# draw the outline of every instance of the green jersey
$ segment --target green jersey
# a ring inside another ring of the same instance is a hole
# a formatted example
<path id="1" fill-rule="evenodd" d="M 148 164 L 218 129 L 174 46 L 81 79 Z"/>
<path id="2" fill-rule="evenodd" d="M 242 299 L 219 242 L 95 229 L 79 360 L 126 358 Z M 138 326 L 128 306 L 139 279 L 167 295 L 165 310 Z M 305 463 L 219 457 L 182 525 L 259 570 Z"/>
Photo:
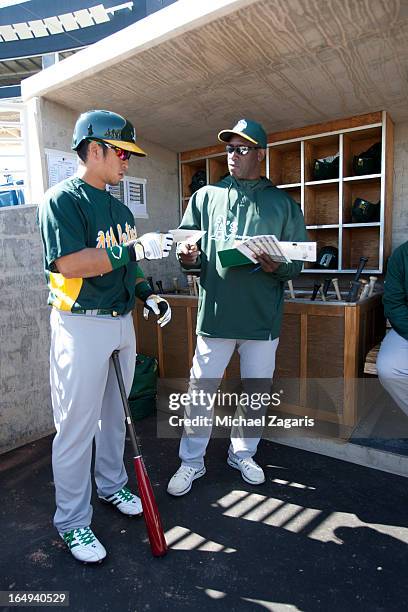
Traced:
<path id="1" fill-rule="evenodd" d="M 106 274 L 88 278 L 66 278 L 57 271 L 54 262 L 59 258 L 87 248 L 105 248 L 122 244 L 137 237 L 133 216 L 129 208 L 110 195 L 108 191 L 95 188 L 77 177 L 73 177 L 61 182 L 46 193 L 44 201 L 39 207 L 38 215 L 44 253 L 44 264 L 47 281 L 50 289 L 48 303 L 59 310 L 74 312 L 97 309 L 111 309 L 123 315 L 133 309 L 135 302 L 135 285 L 137 277 L 143 277 L 143 273 L 137 264 L 132 262 Z"/>
<path id="2" fill-rule="evenodd" d="M 223 338 L 264 340 L 279 337 L 283 310 L 283 290 L 285 281 L 298 275 L 302 267 L 302 262 L 282 263 L 274 273 L 253 272 L 253 264 L 223 269 L 218 256 L 218 251 L 232 247 L 234 242 L 256 235 L 273 234 L 281 241 L 307 241 L 304 218 L 299 205 L 290 198 L 287 193 L 277 188 L 266 178 L 254 180 L 239 180 L 229 176 L 214 185 L 203 187 L 193 194 L 179 228 L 205 230 L 206 234 L 201 238 L 200 279 L 200 294 L 197 324 L 198 335 Z"/>

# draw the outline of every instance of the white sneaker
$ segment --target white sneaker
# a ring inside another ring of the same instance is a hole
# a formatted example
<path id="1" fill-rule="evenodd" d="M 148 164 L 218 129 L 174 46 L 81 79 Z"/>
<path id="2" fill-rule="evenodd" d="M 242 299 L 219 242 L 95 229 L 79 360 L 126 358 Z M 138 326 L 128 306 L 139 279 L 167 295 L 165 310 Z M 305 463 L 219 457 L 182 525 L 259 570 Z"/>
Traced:
<path id="1" fill-rule="evenodd" d="M 187 493 L 191 490 L 193 481 L 203 476 L 206 472 L 206 468 L 204 466 L 198 470 L 190 466 L 182 465 L 180 467 L 170 480 L 167 488 L 167 492 L 172 495 L 177 496 L 181 496 Z"/>
<path id="2" fill-rule="evenodd" d="M 85 528 L 78 528 L 64 533 L 60 533 L 61 537 L 67 545 L 74 558 L 85 563 L 95 563 L 100 562 L 105 558 L 107 553 L 104 547 L 94 534 L 89 526 Z"/>
<path id="3" fill-rule="evenodd" d="M 243 479 L 250 484 L 256 485 L 261 484 L 265 482 L 265 477 L 263 469 L 251 458 L 242 459 L 228 455 L 227 462 L 230 466 L 240 471 Z"/>
<path id="4" fill-rule="evenodd" d="M 133 494 L 132 494 L 130 490 L 124 487 L 112 495 L 106 497 L 100 496 L 99 498 L 102 502 L 114 505 L 122 514 L 133 517 L 134 516 L 140 516 L 143 512 L 142 506 L 140 498 Z"/>

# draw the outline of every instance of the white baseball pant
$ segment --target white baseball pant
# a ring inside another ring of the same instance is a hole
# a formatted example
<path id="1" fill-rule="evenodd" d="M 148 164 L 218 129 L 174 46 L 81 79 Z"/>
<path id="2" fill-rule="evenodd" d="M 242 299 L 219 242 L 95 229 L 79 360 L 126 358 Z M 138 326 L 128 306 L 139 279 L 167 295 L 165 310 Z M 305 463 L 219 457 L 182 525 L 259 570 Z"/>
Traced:
<path id="1" fill-rule="evenodd" d="M 267 340 L 256 340 L 228 339 L 197 336 L 197 343 L 190 375 L 190 389 L 203 389 L 208 393 L 216 393 L 223 374 L 237 346 L 240 357 L 240 369 L 241 379 L 263 379 L 270 382 L 268 390 L 264 388 L 266 392 L 270 391 L 275 367 L 275 357 L 279 339 Z M 199 469 L 204 465 L 204 457 L 211 434 L 213 424 L 199 427 L 199 434 L 189 435 L 184 431 L 180 443 L 179 454 L 182 464 Z M 254 430 L 248 437 L 248 428 L 234 426 L 231 431 L 231 443 L 229 449 L 229 454 L 241 458 L 248 458 L 255 455 L 261 435 L 254 435 Z M 209 410 L 207 405 L 198 406 L 190 404 L 185 408 L 184 415 L 187 419 L 200 415 L 212 420 L 213 414 L 213 407 Z M 239 404 L 233 418 L 241 416 L 245 417 L 248 413 L 245 408 Z M 266 407 L 262 407 L 256 414 L 252 413 L 250 417 L 259 417 L 266 413 Z"/>
<path id="2" fill-rule="evenodd" d="M 388 332 L 383 341 L 377 359 L 377 371 L 380 382 L 401 409 L 408 415 L 408 341 L 392 329 Z"/>
<path id="3" fill-rule="evenodd" d="M 91 465 L 93 440 L 95 440 L 95 466 L 94 473 L 98 494 L 102 496 L 109 496 L 122 488 L 128 479 L 123 460 L 126 430 L 123 406 L 113 365 L 110 357 L 115 348 L 120 351 L 119 356 L 126 392 L 130 393 L 135 367 L 136 343 L 133 322 L 131 314 L 117 317 L 73 314 L 52 309 L 50 318 L 51 328 L 50 377 L 54 421 L 57 432 L 53 441 L 52 458 L 57 508 L 54 518 L 54 524 L 60 533 L 90 525 L 92 517 L 91 494 Z"/>

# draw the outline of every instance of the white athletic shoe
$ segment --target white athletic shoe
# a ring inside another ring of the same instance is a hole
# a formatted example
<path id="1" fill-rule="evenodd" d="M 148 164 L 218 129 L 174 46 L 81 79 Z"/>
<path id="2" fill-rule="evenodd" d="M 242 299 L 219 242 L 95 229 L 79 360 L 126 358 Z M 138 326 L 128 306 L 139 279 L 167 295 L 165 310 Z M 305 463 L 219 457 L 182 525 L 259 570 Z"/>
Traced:
<path id="1" fill-rule="evenodd" d="M 100 496 L 99 499 L 104 503 L 112 504 L 114 506 L 124 515 L 132 517 L 136 516 L 140 516 L 143 512 L 142 506 L 140 498 L 133 494 L 125 487 L 124 487 L 112 495 L 106 497 Z"/>
<path id="2" fill-rule="evenodd" d="M 104 547 L 94 534 L 89 526 L 85 528 L 78 528 L 64 533 L 60 533 L 61 537 L 67 545 L 74 558 L 85 563 L 100 563 L 105 558 L 107 553 Z"/>
<path id="3" fill-rule="evenodd" d="M 181 496 L 187 493 L 191 490 L 193 481 L 203 476 L 206 472 L 206 468 L 204 466 L 198 470 L 190 466 L 182 465 L 180 467 L 170 480 L 167 488 L 167 492 L 172 495 L 177 496 Z"/>
<path id="4" fill-rule="evenodd" d="M 265 482 L 265 477 L 263 469 L 251 458 L 242 459 L 228 455 L 227 462 L 230 466 L 240 471 L 243 479 L 250 484 L 256 485 L 261 484 Z"/>

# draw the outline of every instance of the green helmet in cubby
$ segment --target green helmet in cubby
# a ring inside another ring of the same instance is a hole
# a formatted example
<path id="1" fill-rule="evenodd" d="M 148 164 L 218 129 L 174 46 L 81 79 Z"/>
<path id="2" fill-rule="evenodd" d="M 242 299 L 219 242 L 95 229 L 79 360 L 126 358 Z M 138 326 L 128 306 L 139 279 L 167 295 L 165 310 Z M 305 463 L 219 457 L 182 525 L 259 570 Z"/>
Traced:
<path id="1" fill-rule="evenodd" d="M 352 218 L 353 223 L 361 223 L 376 222 L 380 220 L 380 201 L 373 203 L 365 199 L 361 198 L 356 198 L 353 203 L 351 212 Z"/>
<path id="2" fill-rule="evenodd" d="M 315 159 L 313 162 L 313 180 L 325 180 L 337 178 L 339 177 L 339 154 L 320 159 Z"/>
<path id="3" fill-rule="evenodd" d="M 322 269 L 338 269 L 338 248 L 329 245 L 321 248 L 318 253 L 317 258 L 317 268 Z"/>
<path id="4" fill-rule="evenodd" d="M 381 171 L 381 142 L 378 142 L 365 151 L 353 157 L 353 170 L 354 174 L 360 176 L 362 175 L 380 173 Z"/>
<path id="5" fill-rule="evenodd" d="M 120 115 L 111 111 L 101 110 L 92 110 L 81 114 L 76 123 L 74 130 L 72 142 L 72 149 L 77 150 L 81 143 L 85 140 L 100 140 L 130 152 L 137 156 L 146 156 L 146 154 L 136 143 L 136 132 L 134 127 L 130 122 Z"/>

